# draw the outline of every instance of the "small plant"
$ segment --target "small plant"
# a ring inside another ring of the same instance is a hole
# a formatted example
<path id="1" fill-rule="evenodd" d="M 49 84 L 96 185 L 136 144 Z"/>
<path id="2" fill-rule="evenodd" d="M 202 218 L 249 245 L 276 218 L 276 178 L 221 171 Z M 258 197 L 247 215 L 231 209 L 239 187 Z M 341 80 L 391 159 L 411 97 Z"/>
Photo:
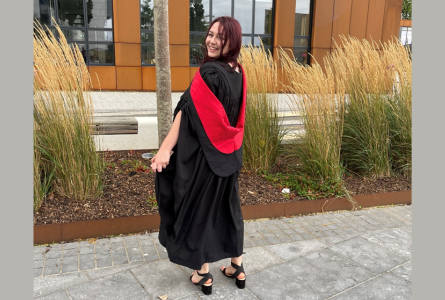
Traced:
<path id="1" fill-rule="evenodd" d="M 263 173 L 265 179 L 271 182 L 281 190 L 282 188 L 286 187 L 296 194 L 311 200 L 323 198 L 338 197 L 344 197 L 347 193 L 342 181 L 331 179 L 323 180 L 312 178 L 307 175 L 296 173 L 274 173 L 276 174 Z M 290 194 L 283 194 L 286 196 L 292 199 Z"/>
<path id="2" fill-rule="evenodd" d="M 151 169 L 147 166 L 143 164 L 142 163 L 142 162 L 138 160 L 134 160 L 133 163 L 133 170 L 137 172 L 146 172 L 146 173 L 150 172 Z"/>
<path id="3" fill-rule="evenodd" d="M 158 206 L 157 201 L 155 196 L 148 196 L 147 201 L 147 205 L 148 203 L 149 208 L 153 209 L 154 208 L 158 208 Z"/>
<path id="4" fill-rule="evenodd" d="M 128 160 L 125 159 L 121 161 L 121 164 L 123 165 L 127 165 L 132 161 Z"/>

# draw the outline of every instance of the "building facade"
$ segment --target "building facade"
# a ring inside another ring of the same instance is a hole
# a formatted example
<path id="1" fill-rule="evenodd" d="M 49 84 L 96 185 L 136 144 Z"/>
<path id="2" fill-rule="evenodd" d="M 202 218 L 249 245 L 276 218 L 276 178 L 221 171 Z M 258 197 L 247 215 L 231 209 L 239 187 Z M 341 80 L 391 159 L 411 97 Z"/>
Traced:
<path id="1" fill-rule="evenodd" d="M 226 15 L 236 18 L 241 24 L 243 35 L 243 44 L 259 45 L 261 39 L 265 48 L 270 50 L 275 58 L 280 47 L 293 54 L 298 61 L 304 64 L 311 64 L 310 53 L 321 65 L 323 56 L 334 49 L 335 41 L 339 41 L 339 35 L 354 36 L 360 39 L 387 41 L 393 36 L 399 37 L 401 18 L 402 0 L 169 0 L 169 35 L 172 91 L 185 91 L 199 66 L 198 62 L 202 55 L 200 49 L 208 25 L 215 17 Z M 134 91 L 156 91 L 153 21 L 153 0 L 34 0 L 34 17 L 55 32 L 52 16 L 62 30 L 68 43 L 77 43 L 83 55 L 91 76 L 94 89 Z"/>

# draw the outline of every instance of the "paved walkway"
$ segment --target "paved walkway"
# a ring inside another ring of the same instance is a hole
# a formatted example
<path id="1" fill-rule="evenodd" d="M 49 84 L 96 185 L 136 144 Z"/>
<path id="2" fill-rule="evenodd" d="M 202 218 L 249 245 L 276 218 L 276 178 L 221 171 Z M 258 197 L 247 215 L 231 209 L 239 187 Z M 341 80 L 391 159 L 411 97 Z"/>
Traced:
<path id="1" fill-rule="evenodd" d="M 157 113 L 157 107 L 156 92 L 115 92 L 105 91 L 101 92 L 97 91 L 92 91 L 91 95 L 93 102 L 95 116 L 155 116 Z M 290 110 L 286 102 L 288 98 L 283 94 L 278 95 L 279 109 L 280 112 L 289 112 Z M 172 110 L 175 108 L 177 103 L 180 99 L 180 96 L 184 93 L 172 92 Z"/>
<path id="2" fill-rule="evenodd" d="M 192 270 L 172 263 L 168 260 L 165 250 L 159 243 L 156 233 L 99 239 L 92 243 L 85 241 L 34 247 L 34 299 L 48 300 L 83 299 L 159 299 L 166 294 L 169 299 L 191 300 L 196 299 L 303 299 L 358 299 L 411 299 L 411 245 L 412 239 L 411 206 L 396 206 L 392 207 L 369 209 L 353 212 L 340 212 L 278 219 L 249 221 L 245 222 L 244 252 L 244 263 L 247 276 L 246 289 L 240 291 L 231 279 L 224 277 L 219 270 L 220 265 L 229 263 L 229 258 L 210 265 L 214 279 L 213 295 L 206 296 L 188 280 Z"/>

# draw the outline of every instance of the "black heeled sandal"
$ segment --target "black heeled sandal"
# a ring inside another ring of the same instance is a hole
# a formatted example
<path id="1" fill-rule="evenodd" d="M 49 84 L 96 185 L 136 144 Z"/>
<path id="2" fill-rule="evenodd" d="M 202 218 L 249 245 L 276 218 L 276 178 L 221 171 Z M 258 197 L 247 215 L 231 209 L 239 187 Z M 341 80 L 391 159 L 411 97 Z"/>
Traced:
<path id="1" fill-rule="evenodd" d="M 222 272 L 225 276 L 231 278 L 235 278 L 236 280 L 235 282 L 238 288 L 240 289 L 244 289 L 245 287 L 246 277 L 243 266 L 243 263 L 239 266 L 232 262 L 231 261 L 231 266 L 236 270 L 233 274 L 229 275 L 228 276 L 225 272 L 226 268 L 223 269 Z M 244 279 L 238 279 L 237 276 L 242 273 L 244 273 Z"/>
<path id="2" fill-rule="evenodd" d="M 194 274 L 191 275 L 190 280 L 193 284 L 202 286 L 202 292 L 206 295 L 210 295 L 212 294 L 212 290 L 213 277 L 210 273 L 211 272 L 201 274 L 197 271 L 196 270 L 197 275 L 203 277 L 198 283 L 194 283 L 192 280 L 192 278 Z M 211 279 L 212 281 L 210 284 L 211 285 L 205 285 L 205 282 L 209 279 Z"/>

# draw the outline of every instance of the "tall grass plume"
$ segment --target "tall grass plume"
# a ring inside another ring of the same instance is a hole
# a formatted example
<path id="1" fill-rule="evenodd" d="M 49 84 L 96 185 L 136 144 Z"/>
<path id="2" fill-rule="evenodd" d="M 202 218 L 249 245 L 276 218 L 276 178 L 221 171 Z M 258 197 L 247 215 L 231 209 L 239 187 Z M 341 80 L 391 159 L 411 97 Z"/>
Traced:
<path id="1" fill-rule="evenodd" d="M 89 90 L 91 86 L 91 80 L 82 56 L 77 45 L 71 46 L 66 41 L 60 28 L 56 25 L 60 38 L 56 38 L 51 31 L 42 27 L 36 20 L 34 26 L 33 54 L 35 75 L 34 80 L 34 129 L 36 157 L 40 156 L 41 170 L 53 170 L 53 176 L 51 182 L 51 188 L 59 195 L 82 200 L 100 195 L 102 191 L 103 162 L 97 153 L 91 130 L 91 126 L 93 122 L 93 108 Z M 35 170 L 35 181 L 43 182 L 43 178 L 38 178 Z"/>
<path id="2" fill-rule="evenodd" d="M 247 96 L 243 147 L 244 169 L 254 172 L 268 171 L 275 162 L 280 144 L 285 132 L 281 125 L 282 121 L 278 114 L 278 89 L 277 64 L 272 58 L 270 51 L 266 51 L 261 43 L 261 47 L 247 46 L 242 46 L 239 60 L 243 67 L 247 81 Z"/>

